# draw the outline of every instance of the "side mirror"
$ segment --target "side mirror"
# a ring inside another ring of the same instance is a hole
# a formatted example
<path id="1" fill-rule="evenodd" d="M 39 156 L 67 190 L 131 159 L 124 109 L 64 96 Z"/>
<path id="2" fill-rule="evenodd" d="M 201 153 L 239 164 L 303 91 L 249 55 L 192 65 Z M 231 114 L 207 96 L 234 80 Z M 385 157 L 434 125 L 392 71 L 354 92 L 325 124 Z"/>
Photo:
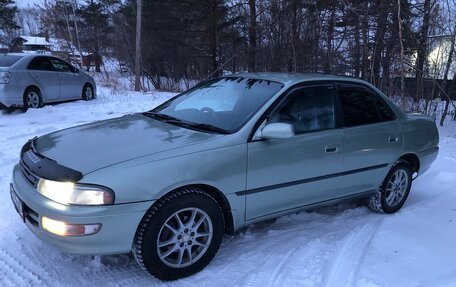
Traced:
<path id="1" fill-rule="evenodd" d="M 72 69 L 73 74 L 74 73 L 79 73 L 79 69 L 74 67 Z"/>
<path id="2" fill-rule="evenodd" d="M 287 139 L 293 137 L 295 134 L 294 126 L 290 124 L 286 123 L 276 122 L 278 123 L 272 123 L 266 124 L 266 126 L 262 129 L 261 134 L 261 138 L 268 139 Z"/>

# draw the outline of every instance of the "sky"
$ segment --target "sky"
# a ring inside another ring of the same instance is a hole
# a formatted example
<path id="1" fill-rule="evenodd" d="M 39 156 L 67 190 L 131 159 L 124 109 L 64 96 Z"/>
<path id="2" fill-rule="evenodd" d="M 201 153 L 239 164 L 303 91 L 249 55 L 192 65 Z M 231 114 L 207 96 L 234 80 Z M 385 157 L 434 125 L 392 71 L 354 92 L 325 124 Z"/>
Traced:
<path id="1" fill-rule="evenodd" d="M 41 4 L 45 1 L 43 0 L 15 0 L 16 4 L 19 8 L 25 8 L 29 6 L 34 6 L 36 4 Z"/>

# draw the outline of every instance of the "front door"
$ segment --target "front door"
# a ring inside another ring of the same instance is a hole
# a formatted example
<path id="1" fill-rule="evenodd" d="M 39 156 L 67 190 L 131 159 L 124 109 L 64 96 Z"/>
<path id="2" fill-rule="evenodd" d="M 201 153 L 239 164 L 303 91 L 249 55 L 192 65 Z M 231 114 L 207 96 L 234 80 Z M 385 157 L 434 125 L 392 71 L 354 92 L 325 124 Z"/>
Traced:
<path id="1" fill-rule="evenodd" d="M 247 190 L 243 193 L 246 197 L 246 220 L 251 220 L 289 210 L 297 209 L 306 205 L 327 200 L 336 197 L 339 192 L 338 187 L 338 174 L 342 171 L 343 159 L 343 131 L 337 127 L 336 121 L 335 102 L 337 93 L 332 85 L 319 85 L 296 89 L 290 93 L 268 118 L 268 122 L 284 122 L 291 123 L 295 129 L 295 136 L 289 139 L 273 140 L 254 140 L 248 144 Z"/>
<path id="2" fill-rule="evenodd" d="M 80 81 L 79 75 L 73 67 L 69 64 L 64 61 L 57 58 L 51 58 L 51 62 L 59 77 L 61 86 L 60 91 L 60 99 L 64 100 L 77 99 L 82 98 L 82 91 L 83 87 Z"/>

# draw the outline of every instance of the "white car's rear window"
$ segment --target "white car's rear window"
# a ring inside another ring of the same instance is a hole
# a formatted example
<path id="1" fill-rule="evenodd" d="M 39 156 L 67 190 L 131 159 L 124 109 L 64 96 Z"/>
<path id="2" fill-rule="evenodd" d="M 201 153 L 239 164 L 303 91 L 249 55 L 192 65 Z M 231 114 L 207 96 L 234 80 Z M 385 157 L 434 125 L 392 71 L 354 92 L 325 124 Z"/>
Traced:
<path id="1" fill-rule="evenodd" d="M 0 67 L 9 67 L 13 65 L 22 58 L 22 56 L 14 55 L 0 55 Z"/>

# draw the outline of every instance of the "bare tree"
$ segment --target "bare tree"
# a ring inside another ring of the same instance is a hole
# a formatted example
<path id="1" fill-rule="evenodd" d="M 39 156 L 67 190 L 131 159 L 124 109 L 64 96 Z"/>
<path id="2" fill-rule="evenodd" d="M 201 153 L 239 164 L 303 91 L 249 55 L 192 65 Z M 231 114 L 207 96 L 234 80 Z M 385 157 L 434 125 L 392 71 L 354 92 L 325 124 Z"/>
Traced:
<path id="1" fill-rule="evenodd" d="M 399 39 L 400 53 L 400 69 L 399 71 L 401 80 L 400 95 L 402 99 L 402 104 L 404 108 L 405 106 L 405 79 L 404 58 L 404 48 L 402 32 L 402 27 L 401 6 L 401 0 L 397 0 L 397 10 L 398 30 Z"/>
<path id="2" fill-rule="evenodd" d="M 135 91 L 139 91 L 141 89 L 140 84 L 141 86 L 140 78 L 142 74 L 141 55 L 141 35 L 142 13 L 142 0 L 137 0 L 136 27 L 136 43 L 135 64 Z"/>
<path id="3" fill-rule="evenodd" d="M 250 22 L 249 31 L 249 71 L 255 71 L 256 53 L 256 45 L 257 37 L 256 39 L 257 31 L 256 9 L 256 0 L 249 0 L 249 18 Z"/>

